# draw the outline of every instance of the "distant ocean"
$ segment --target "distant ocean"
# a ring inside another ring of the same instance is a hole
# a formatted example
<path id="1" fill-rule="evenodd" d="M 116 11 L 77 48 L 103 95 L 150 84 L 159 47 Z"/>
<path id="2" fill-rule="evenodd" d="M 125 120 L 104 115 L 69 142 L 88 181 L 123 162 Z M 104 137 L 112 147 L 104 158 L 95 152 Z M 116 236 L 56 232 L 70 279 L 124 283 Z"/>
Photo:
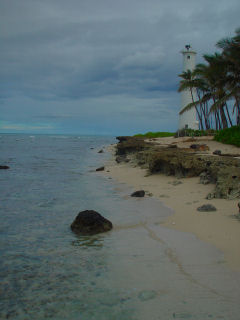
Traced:
<path id="1" fill-rule="evenodd" d="M 132 191 L 123 185 L 119 185 L 95 172 L 96 168 L 103 165 L 110 156 L 104 148 L 104 154 L 97 151 L 116 141 L 113 137 L 82 136 L 1 134 L 0 139 L 0 165 L 8 165 L 10 170 L 0 170 L 0 319 L 23 319 L 106 320 L 209 319 L 237 320 L 239 313 L 239 302 L 235 301 L 235 296 L 239 296 L 239 288 L 232 273 L 228 272 L 223 275 L 223 269 L 202 255 L 202 265 L 198 266 L 196 247 L 201 251 L 205 245 L 198 242 L 194 237 L 162 228 L 161 240 L 154 236 L 154 227 L 161 225 L 161 221 L 171 212 L 159 202 L 150 198 L 140 199 L 133 199 L 126 197 Z M 114 229 L 107 233 L 89 237 L 80 237 L 73 234 L 70 229 L 70 225 L 79 211 L 92 208 L 113 222 Z M 190 243 L 194 246 L 185 266 L 180 265 L 173 253 L 180 242 L 185 249 Z M 209 255 L 218 253 L 206 244 Z M 231 297 L 232 289 L 236 290 Z M 205 275 L 206 267 L 209 271 Z"/>

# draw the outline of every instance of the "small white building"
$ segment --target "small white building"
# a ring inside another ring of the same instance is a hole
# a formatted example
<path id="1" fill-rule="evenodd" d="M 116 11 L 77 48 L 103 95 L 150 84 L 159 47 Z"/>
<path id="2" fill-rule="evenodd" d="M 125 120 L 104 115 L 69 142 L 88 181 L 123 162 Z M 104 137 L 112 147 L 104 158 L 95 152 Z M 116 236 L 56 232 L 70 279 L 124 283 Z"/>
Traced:
<path id="1" fill-rule="evenodd" d="M 179 114 L 179 129 L 188 128 L 196 130 L 200 129 L 199 128 L 199 123 L 197 120 L 196 111 L 194 107 L 189 110 L 181 114 Z M 192 50 L 191 49 L 190 45 L 186 45 L 184 50 L 180 52 L 183 54 L 183 72 L 188 70 L 193 71 L 195 68 L 195 62 L 196 52 Z M 193 94 L 193 98 L 195 102 L 196 100 L 196 92 L 195 88 L 193 88 L 192 92 L 192 96 L 190 89 L 182 91 L 181 94 L 181 104 L 180 111 L 189 104 L 193 102 L 192 97 Z"/>

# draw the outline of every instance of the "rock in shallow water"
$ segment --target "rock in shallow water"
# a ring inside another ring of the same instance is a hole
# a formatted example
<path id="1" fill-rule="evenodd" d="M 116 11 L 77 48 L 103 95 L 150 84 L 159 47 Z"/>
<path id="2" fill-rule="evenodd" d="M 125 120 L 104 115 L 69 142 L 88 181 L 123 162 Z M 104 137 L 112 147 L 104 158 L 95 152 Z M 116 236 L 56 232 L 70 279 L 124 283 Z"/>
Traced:
<path id="1" fill-rule="evenodd" d="M 112 229 L 112 223 L 108 220 L 106 219 L 97 212 L 93 210 L 87 210 L 80 212 L 71 225 L 71 230 L 76 233 L 78 234 L 87 235 L 91 235 L 100 233 L 108 231 Z"/>
<path id="2" fill-rule="evenodd" d="M 4 165 L 0 165 L 0 169 L 9 169 L 9 166 Z"/>
<path id="3" fill-rule="evenodd" d="M 153 299 L 157 296 L 157 293 L 153 290 L 145 290 L 143 291 L 138 294 L 138 298 L 142 301 L 147 301 Z"/>

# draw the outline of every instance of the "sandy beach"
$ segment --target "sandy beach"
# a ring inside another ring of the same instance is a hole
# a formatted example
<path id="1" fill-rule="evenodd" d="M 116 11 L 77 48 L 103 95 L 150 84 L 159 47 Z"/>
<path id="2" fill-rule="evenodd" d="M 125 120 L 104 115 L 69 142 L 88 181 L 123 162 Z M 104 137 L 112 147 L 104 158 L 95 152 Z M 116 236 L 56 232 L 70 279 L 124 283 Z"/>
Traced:
<path id="1" fill-rule="evenodd" d="M 146 196 L 151 196 L 158 199 L 167 207 L 173 209 L 173 214 L 166 219 L 163 224 L 166 228 L 177 229 L 177 230 L 194 234 L 198 238 L 213 245 L 219 249 L 224 253 L 224 263 L 234 270 L 240 271 L 240 251 L 239 247 L 240 239 L 240 221 L 235 217 L 238 213 L 238 209 L 237 205 L 239 200 L 214 199 L 210 200 L 205 199 L 206 195 L 214 189 L 214 185 L 210 184 L 204 185 L 199 183 L 199 177 L 185 178 L 178 180 L 179 184 L 175 183 L 177 177 L 160 174 L 148 175 L 147 170 L 139 168 L 133 163 L 125 163 L 117 164 L 113 157 L 105 166 L 105 174 L 110 178 L 114 178 L 118 183 L 123 183 L 137 190 L 142 189 L 146 191 Z M 206 144 L 209 148 L 208 154 L 212 154 L 213 150 L 220 150 L 224 153 L 239 154 L 240 150 L 236 147 L 222 144 L 212 140 L 212 137 L 197 138 L 196 143 L 201 143 Z M 154 144 L 164 145 L 177 144 L 178 148 L 185 148 L 190 146 L 193 142 L 186 138 L 164 138 L 154 139 Z M 212 212 L 200 212 L 196 209 L 204 204 L 213 204 L 218 211 Z M 114 146 L 110 146 L 110 150 L 114 155 Z"/>

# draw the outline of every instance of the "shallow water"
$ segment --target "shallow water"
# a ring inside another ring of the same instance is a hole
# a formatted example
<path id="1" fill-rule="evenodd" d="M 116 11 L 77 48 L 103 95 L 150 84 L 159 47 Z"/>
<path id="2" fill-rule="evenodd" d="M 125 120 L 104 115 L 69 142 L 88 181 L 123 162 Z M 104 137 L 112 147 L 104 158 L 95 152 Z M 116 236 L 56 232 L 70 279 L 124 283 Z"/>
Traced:
<path id="1" fill-rule="evenodd" d="M 103 145 L 111 144 L 115 139 L 103 137 L 94 137 L 54 136 L 2 135 L 0 139 L 0 164 L 10 165 L 11 170 L 0 170 L 1 202 L 0 228 L 1 280 L 0 292 L 1 298 L 0 319 L 95 319 L 99 320 L 122 319 L 130 320 L 155 319 L 227 319 L 234 320 L 239 319 L 240 274 L 225 268 L 223 255 L 213 247 L 198 240 L 192 235 L 161 227 L 162 220 L 172 212 L 151 198 L 137 199 L 126 196 L 132 191 L 123 185 L 117 185 L 112 181 L 95 172 L 95 168 L 101 166 L 108 157 L 108 153 L 98 154 Z M 78 212 L 87 209 L 95 209 L 113 222 L 115 228 L 107 233 L 89 237 L 81 237 L 73 235 L 69 226 Z"/>

